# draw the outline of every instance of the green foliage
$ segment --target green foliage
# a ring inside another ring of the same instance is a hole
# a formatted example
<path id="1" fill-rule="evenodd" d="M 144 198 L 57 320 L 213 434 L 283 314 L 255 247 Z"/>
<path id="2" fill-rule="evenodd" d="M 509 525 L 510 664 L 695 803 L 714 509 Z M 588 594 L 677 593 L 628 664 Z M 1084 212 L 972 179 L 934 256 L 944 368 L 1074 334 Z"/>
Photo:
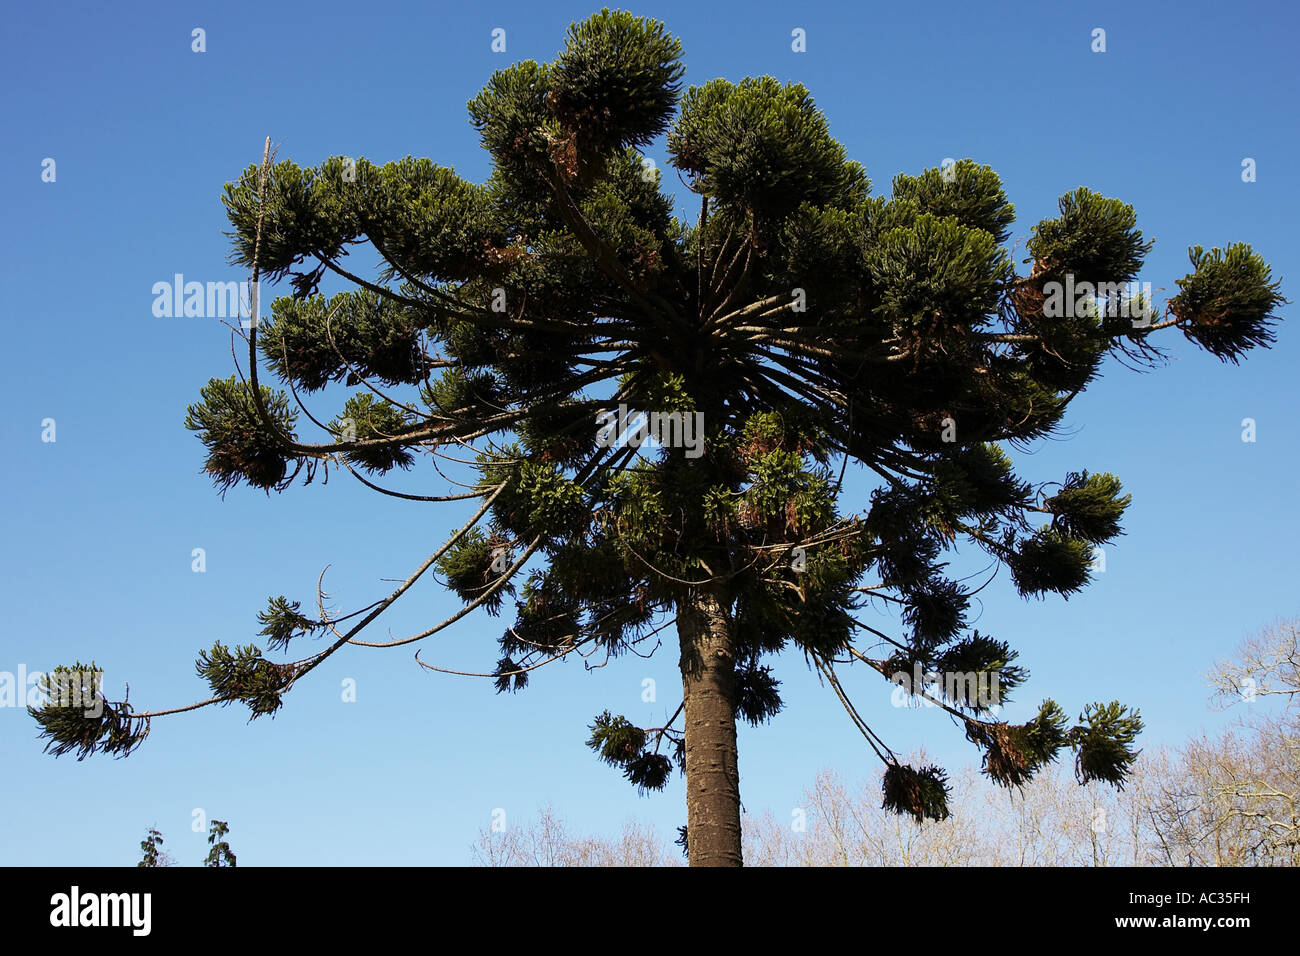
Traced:
<path id="1" fill-rule="evenodd" d="M 143 854 L 142 858 L 136 867 L 149 868 L 155 868 L 161 866 L 160 857 L 160 848 L 164 841 L 160 832 L 155 828 L 150 828 L 144 841 L 140 843 Z"/>
<path id="2" fill-rule="evenodd" d="M 1076 751 L 1075 773 L 1081 785 L 1097 779 L 1121 789 L 1129 771 L 1139 752 L 1131 747 L 1144 726 L 1139 713 L 1128 709 L 1115 700 L 1107 704 L 1096 703 L 1087 706 L 1079 717 L 1084 723 L 1072 729 L 1068 740 Z"/>
<path id="3" fill-rule="evenodd" d="M 1098 779 L 1120 789 L 1139 753 L 1132 746 L 1143 727 L 1139 714 L 1117 703 L 1088 705 L 1080 716 L 1081 724 L 1067 730 L 1067 716 L 1053 700 L 1046 700 L 1034 719 L 1022 725 L 986 724 L 971 720 L 967 721 L 967 737 L 984 749 L 984 772 L 996 782 L 1006 787 L 1023 786 L 1044 766 L 1055 760 L 1062 747 L 1068 745 L 1075 751 L 1075 773 L 1081 785 Z"/>
<path id="4" fill-rule="evenodd" d="M 28 706 L 27 711 L 40 727 L 39 737 L 48 739 L 43 751 L 57 757 L 75 751 L 79 761 L 95 752 L 124 758 L 141 744 L 150 731 L 149 718 L 135 716 L 129 702 L 109 702 L 102 694 L 102 670 L 93 661 L 88 667 L 78 661 L 71 667 L 60 665 L 42 676 L 38 686 L 43 702 L 39 708 Z"/>
<path id="5" fill-rule="evenodd" d="M 520 590 L 520 600 L 517 605 L 517 618 L 515 624 L 503 634 L 500 644 L 507 656 L 526 655 L 535 650 L 549 655 L 560 652 L 563 647 L 571 645 L 582 629 L 579 622 L 580 604 L 573 593 L 558 585 L 554 569 L 549 577 L 535 574 L 528 579 Z"/>
<path id="6" fill-rule="evenodd" d="M 328 217 L 318 204 L 323 194 L 332 190 L 333 183 L 321 180 L 315 169 L 301 168 L 292 162 L 282 161 L 271 166 L 263 189 L 258 165 L 251 165 L 245 169 L 238 182 L 225 184 L 223 200 L 233 231 L 228 233 L 233 245 L 231 261 L 252 268 L 256 256 L 262 277 L 278 282 L 307 256 L 319 253 L 331 258 L 340 254 L 345 243 L 355 237 L 356 221 L 347 217 Z M 259 210 L 262 223 L 261 242 L 256 241 Z"/>
<path id="7" fill-rule="evenodd" d="M 970 636 L 951 644 L 933 658 L 932 667 L 941 674 L 971 674 L 997 678 L 996 700 L 985 702 L 979 698 L 979 684 L 973 689 L 969 683 L 956 686 L 957 695 L 949 700 L 956 706 L 979 714 L 993 706 L 1001 707 L 1010 702 L 1012 692 L 1029 678 L 1026 670 L 1012 663 L 1019 655 L 1006 642 L 993 639 L 974 630 Z M 990 683 L 988 687 L 990 694 L 994 686 Z"/>
<path id="8" fill-rule="evenodd" d="M 349 397 L 341 415 L 330 423 L 330 428 L 345 441 L 389 440 L 398 438 L 412 430 L 406 412 L 385 399 L 377 399 L 371 392 L 361 392 Z M 414 456 L 401 444 L 386 444 L 354 449 L 343 453 L 344 458 L 373 474 L 386 472 L 395 467 L 408 470 L 414 462 Z"/>
<path id="9" fill-rule="evenodd" d="M 517 430 L 526 452 L 541 462 L 573 467 L 589 459 L 596 446 L 597 434 L 591 409 L 577 403 L 567 402 L 552 404 L 539 404 L 533 407 L 525 419 L 519 423 Z"/>
<path id="10" fill-rule="evenodd" d="M 868 266 L 880 296 L 879 312 L 895 323 L 905 326 L 924 326 L 938 321 L 966 328 L 982 326 L 988 314 L 996 311 L 1002 287 L 1010 279 L 1014 268 L 994 237 L 984 230 L 963 225 L 955 219 L 921 214 L 908 226 L 886 231 L 868 254 Z"/>
<path id="11" fill-rule="evenodd" d="M 212 379 L 200 391 L 200 402 L 187 407 L 185 428 L 197 432 L 208 452 L 203 468 L 223 494 L 241 481 L 268 492 L 283 490 L 294 476 L 288 473 L 288 458 L 276 433 L 269 433 L 260 417 L 249 385 L 232 376 L 226 380 Z M 287 395 L 262 385 L 260 389 L 263 402 L 276 432 L 293 440 L 296 412 L 289 408 Z"/>
<path id="12" fill-rule="evenodd" d="M 446 370 L 431 380 L 421 395 L 429 407 L 437 414 L 443 415 L 462 414 L 489 414 L 498 410 L 503 400 L 499 385 L 490 371 L 475 370 L 457 366 Z"/>
<path id="13" fill-rule="evenodd" d="M 966 737 L 984 750 L 983 772 L 997 783 L 1005 787 L 1020 787 L 1032 779 L 1040 769 L 1055 760 L 1060 748 L 1070 739 L 1065 730 L 1066 717 L 1054 701 L 1048 700 L 1043 703 L 1034 719 L 1021 725 L 1012 725 L 1004 722 L 986 723 L 968 720 L 966 726 Z"/>
<path id="14" fill-rule="evenodd" d="M 883 799 L 882 807 L 899 814 L 910 814 L 918 824 L 926 820 L 941 821 L 949 817 L 948 797 L 951 790 L 946 772 L 939 767 L 932 765 L 918 769 L 895 762 L 887 765 L 882 782 Z"/>
<path id="15" fill-rule="evenodd" d="M 646 743 L 646 735 L 644 730 L 632 724 L 623 716 L 612 716 L 606 711 L 597 717 L 590 727 L 592 733 L 586 745 L 596 751 L 601 760 L 609 764 L 622 766 L 640 755 Z"/>
<path id="16" fill-rule="evenodd" d="M 349 165 L 339 156 L 328 161 L 318 169 L 303 169 L 288 161 L 272 165 L 263 195 L 261 240 L 257 241 L 260 173 L 257 166 L 247 168 L 238 183 L 227 184 L 223 201 L 233 228 L 233 262 L 252 267 L 255 249 L 263 276 L 277 282 L 308 257 L 336 260 L 363 232 L 408 273 L 436 280 L 467 279 L 485 263 L 485 245 L 504 237 L 492 225 L 489 193 L 483 188 L 460 179 L 449 169 L 410 156 L 379 168 L 363 159 Z M 323 268 L 293 274 L 296 297 L 305 299 L 315 293 Z"/>
<path id="17" fill-rule="evenodd" d="M 680 62 L 681 42 L 667 33 L 663 23 L 607 9 L 569 27 L 567 47 L 558 57 L 551 72 L 549 105 L 564 130 L 577 134 L 585 147 L 602 154 L 625 146 L 644 146 L 667 130 L 685 69 Z"/>
<path id="18" fill-rule="evenodd" d="M 213 819 L 210 824 L 210 830 L 208 838 L 210 849 L 204 863 L 205 867 L 219 868 L 224 867 L 237 867 L 236 857 L 231 850 L 229 843 L 223 839 L 230 830 L 226 822 Z"/>
<path id="19" fill-rule="evenodd" d="M 224 644 L 216 642 L 210 650 L 201 652 L 196 664 L 197 675 L 207 681 L 214 696 L 226 705 L 238 699 L 251 709 L 250 720 L 266 714 L 274 715 L 282 705 L 282 696 L 294 678 L 298 668 L 290 664 L 278 664 L 264 659 L 260 649 L 253 645 L 236 646 L 233 652 Z"/>
<path id="20" fill-rule="evenodd" d="M 387 278 L 412 275 L 435 281 L 467 280 L 479 274 L 482 269 L 493 264 L 489 248 L 506 243 L 504 234 L 492 220 L 492 197 L 485 187 L 460 179 L 452 169 L 409 156 L 380 168 L 373 190 L 364 193 L 365 232 L 392 262 Z"/>
<path id="21" fill-rule="evenodd" d="M 1225 251 L 1215 247 L 1207 253 L 1199 244 L 1188 251 L 1194 272 L 1177 281 L 1180 291 L 1169 303 L 1169 309 L 1180 321 L 1183 332 L 1192 341 L 1222 360 L 1237 363 L 1249 349 L 1261 346 L 1268 347 L 1276 338 L 1271 328 L 1280 320 L 1273 311 L 1288 301 L 1279 293 L 1280 281 L 1271 281 L 1271 271 L 1266 262 L 1245 243 L 1233 243 Z"/>
<path id="22" fill-rule="evenodd" d="M 526 687 L 528 682 L 528 673 L 521 670 L 519 665 L 510 656 L 500 658 L 497 664 L 494 685 L 497 693 L 509 692 L 514 693 Z"/>
<path id="23" fill-rule="evenodd" d="M 969 597 L 956 582 L 935 576 L 903 589 L 902 622 L 910 628 L 915 647 L 929 648 L 953 639 L 966 625 L 966 614 L 969 604 Z"/>
<path id="24" fill-rule="evenodd" d="M 838 322 L 844 301 L 850 301 L 870 279 L 863 254 L 863 224 L 859 211 L 804 203 L 787 218 L 772 252 L 772 285 L 777 288 L 804 288 L 810 304 L 827 323 Z"/>
<path id="25" fill-rule="evenodd" d="M 1044 502 L 1044 506 L 1053 514 L 1052 527 L 1073 538 L 1095 544 L 1102 544 L 1123 533 L 1119 523 L 1124 512 L 1131 501 L 1131 495 L 1121 495 L 1122 486 L 1118 478 L 1111 474 L 1091 474 L 1084 472 L 1069 474 L 1061 490 Z"/>
<path id="26" fill-rule="evenodd" d="M 1027 246 L 1029 252 L 1045 271 L 1054 276 L 1073 274 L 1076 283 L 1128 283 L 1136 278 L 1146 255 L 1154 244 L 1143 240 L 1141 231 L 1136 226 L 1136 214 L 1132 206 L 1081 187 L 1059 199 L 1060 217 L 1037 223 Z"/>
<path id="27" fill-rule="evenodd" d="M 1012 460 L 1000 447 L 989 443 L 980 443 L 957 450 L 952 456 L 936 461 L 933 466 L 935 484 L 943 509 L 954 517 L 987 517 L 1017 513 L 1029 503 L 1031 497 L 1028 484 L 1015 477 Z"/>
<path id="28" fill-rule="evenodd" d="M 527 541 L 537 535 L 562 536 L 580 531 L 590 519 L 582 489 L 555 465 L 525 461 L 506 479 L 507 487 L 494 502 L 493 513 L 501 526 Z"/>
<path id="29" fill-rule="evenodd" d="M 1020 738 L 1023 749 L 1035 766 L 1043 765 L 1054 760 L 1061 747 L 1069 741 L 1065 729 L 1067 719 L 1065 713 L 1054 700 L 1048 699 L 1041 704 L 1038 714 L 1030 721 L 1023 725 Z"/>
<path id="30" fill-rule="evenodd" d="M 666 756 L 646 750 L 648 739 L 647 732 L 633 725 L 623 716 L 612 717 L 606 710 L 589 726 L 592 732 L 587 744 L 605 763 L 622 768 L 626 778 L 642 792 L 663 789 L 671 773 L 672 763 Z"/>
<path id="31" fill-rule="evenodd" d="M 686 91 L 679 116 L 668 138 L 668 152 L 677 168 L 695 177 L 695 188 L 735 214 L 751 215 L 761 222 L 778 220 L 804 203 L 845 206 L 866 197 L 869 183 L 860 165 L 848 161 L 843 147 L 830 136 L 824 114 L 817 110 L 807 89 L 798 83 L 783 85 L 773 77 L 748 78 L 735 85 L 721 78 Z"/>
<path id="32" fill-rule="evenodd" d="M 1050 592 L 1068 596 L 1079 591 L 1089 582 L 1093 551 L 1087 542 L 1052 528 L 1041 528 L 1031 536 L 1021 539 L 1016 552 L 1007 554 L 1007 558 L 1013 581 L 1022 597 L 1041 597 Z"/>
<path id="33" fill-rule="evenodd" d="M 894 177 L 892 186 L 894 201 L 912 201 L 920 211 L 940 218 L 954 217 L 960 225 L 985 231 L 999 244 L 1005 243 L 1010 235 L 1010 227 L 1015 219 L 1014 206 L 1008 201 L 999 178 L 990 167 L 980 165 L 969 159 L 964 159 L 944 169 L 927 169 L 918 178 L 900 174 Z"/>
<path id="34" fill-rule="evenodd" d="M 493 567 L 494 562 L 501 568 L 501 559 L 513 561 L 504 540 L 486 535 L 477 528 L 473 528 L 458 540 L 436 563 L 436 567 L 450 589 L 464 601 L 470 603 L 485 595 L 501 575 Z M 499 611 L 504 593 L 508 593 L 508 588 L 503 588 L 490 595 L 483 606 L 494 615 Z"/>
<path id="35" fill-rule="evenodd" d="M 334 381 L 346 381 L 351 386 L 366 378 L 390 385 L 418 382 L 423 376 L 419 336 L 422 323 L 427 320 L 413 310 L 364 289 L 327 298 L 319 295 L 303 300 L 280 296 L 272 304 L 273 319 L 258 326 L 261 351 L 283 382 L 294 382 L 296 387 L 311 393 Z"/>
<path id="36" fill-rule="evenodd" d="M 494 157 L 500 183 L 507 191 L 522 194 L 522 198 L 541 199 L 537 189 L 528 190 L 530 168 L 541 166 L 546 160 L 549 131 L 559 131 L 547 105 L 547 97 L 551 84 L 551 67 L 530 60 L 521 62 L 493 73 L 484 89 L 467 104 L 472 125 L 479 131 L 482 144 Z"/>
<path id="37" fill-rule="evenodd" d="M 264 625 L 257 635 L 267 638 L 268 647 L 273 651 L 282 651 L 287 649 L 290 641 L 297 637 L 308 635 L 324 630 L 325 624 L 311 619 L 299 613 L 300 602 L 290 602 L 283 595 L 268 598 L 268 611 L 259 611 L 257 617 L 259 623 Z"/>
<path id="38" fill-rule="evenodd" d="M 771 668 L 751 663 L 746 666 L 738 667 L 735 674 L 736 692 L 736 714 L 754 726 L 770 721 L 781 709 L 783 704 L 779 691 L 780 682 L 771 675 Z"/>

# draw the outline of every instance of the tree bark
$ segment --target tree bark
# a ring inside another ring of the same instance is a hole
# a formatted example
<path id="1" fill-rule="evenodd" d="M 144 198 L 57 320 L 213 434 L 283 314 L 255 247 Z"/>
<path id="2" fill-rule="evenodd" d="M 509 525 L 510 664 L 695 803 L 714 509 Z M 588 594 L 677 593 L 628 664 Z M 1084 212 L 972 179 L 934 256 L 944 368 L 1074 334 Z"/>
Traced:
<path id="1" fill-rule="evenodd" d="M 700 589 L 677 608 L 684 698 L 688 857 L 690 866 L 743 866 L 742 856 L 738 759 L 735 716 L 735 665 L 726 610 L 715 593 Z"/>

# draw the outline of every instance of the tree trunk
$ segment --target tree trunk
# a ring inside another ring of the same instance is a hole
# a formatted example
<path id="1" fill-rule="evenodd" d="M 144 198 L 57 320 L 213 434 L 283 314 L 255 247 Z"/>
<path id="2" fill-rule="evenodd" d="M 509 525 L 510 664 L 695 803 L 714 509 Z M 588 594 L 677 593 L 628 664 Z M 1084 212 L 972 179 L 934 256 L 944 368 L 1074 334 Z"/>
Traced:
<path id="1" fill-rule="evenodd" d="M 694 866 L 742 866 L 738 757 L 735 718 L 735 681 L 734 658 L 726 613 L 716 594 L 700 589 L 678 607 L 678 620 L 684 700 L 689 865 Z"/>

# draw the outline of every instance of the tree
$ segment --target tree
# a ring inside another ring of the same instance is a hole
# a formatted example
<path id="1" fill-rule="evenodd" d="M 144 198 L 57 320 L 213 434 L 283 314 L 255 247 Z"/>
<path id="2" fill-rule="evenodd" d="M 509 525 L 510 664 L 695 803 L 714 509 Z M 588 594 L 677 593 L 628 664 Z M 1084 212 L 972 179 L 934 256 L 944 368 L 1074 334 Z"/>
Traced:
<path id="1" fill-rule="evenodd" d="M 236 856 L 232 853 L 229 843 L 223 839 L 229 831 L 228 823 L 213 819 L 210 824 L 210 830 L 208 838 L 210 849 L 204 863 L 205 867 L 219 868 L 224 867 L 236 867 Z"/>
<path id="2" fill-rule="evenodd" d="M 229 831 L 228 823 L 213 819 L 210 823 L 208 841 L 210 849 L 203 865 L 210 867 L 236 867 L 236 858 L 228 843 L 223 839 Z M 160 849 L 164 840 L 159 830 L 155 827 L 151 827 L 141 845 L 143 856 L 137 867 L 163 867 L 176 865 L 176 861 L 165 851 Z"/>
<path id="3" fill-rule="evenodd" d="M 869 726 L 839 678 L 843 667 L 922 677 L 907 688 L 938 701 L 983 753 L 984 771 L 1001 786 L 1021 786 L 1069 747 L 1079 780 L 1122 784 L 1135 756 L 1140 716 L 1117 702 L 1084 705 L 1076 723 L 1050 698 L 1026 724 L 999 722 L 991 708 L 1027 679 L 1008 643 L 968 628 L 971 589 L 946 575 L 943 557 L 960 539 L 985 549 L 1025 598 L 1074 594 L 1089 582 L 1093 548 L 1116 537 L 1128 499 L 1115 475 L 1080 470 L 1040 485 L 1019 478 L 1008 452 L 1052 433 L 1109 357 L 1142 369 L 1160 364 L 1159 334 L 1177 332 L 1226 362 L 1271 343 L 1282 297 L 1265 261 L 1244 243 L 1190 251 L 1192 270 L 1159 315 L 1148 295 L 1131 290 L 1149 248 L 1130 205 L 1079 187 L 1027 239 L 1032 271 L 1019 276 L 1007 247 L 1015 212 L 993 170 L 969 160 L 894 179 L 891 199 L 872 197 L 865 168 L 850 160 L 804 86 L 767 77 L 714 81 L 682 91 L 681 44 L 658 22 L 606 10 L 570 27 L 565 47 L 551 63 L 521 62 L 493 74 L 468 111 L 494 166 L 483 185 L 421 158 L 381 165 L 339 156 L 306 168 L 265 155 L 225 189 L 235 262 L 293 289 L 247 332 L 248 368 L 205 385 L 185 421 L 207 447 L 206 471 L 223 493 L 240 484 L 277 493 L 334 465 L 379 493 L 417 502 L 476 502 L 473 514 L 392 593 L 348 615 L 310 614 L 281 594 L 259 616 L 266 647 L 214 645 L 196 664 L 212 695 L 191 707 L 242 701 L 255 717 L 276 713 L 288 689 L 344 646 L 407 647 L 480 608 L 494 617 L 513 599 L 492 678 L 500 691 L 519 692 L 541 666 L 571 657 L 639 652 L 656 633 L 677 625 L 683 702 L 666 726 L 646 729 L 608 711 L 594 719 L 588 745 L 643 791 L 663 787 L 675 763 L 687 777 L 687 844 L 692 865 L 739 865 L 742 855 L 736 719 L 761 724 L 782 708 L 771 655 L 793 647 L 820 673 L 883 764 L 883 804 L 918 820 L 945 818 L 950 787 L 942 767 L 906 764 Z M 35 713 L 54 748 L 129 754 L 161 713 L 109 702 L 94 724 L 62 706 Z M 466 604 L 451 617 L 405 638 L 366 640 L 362 632 L 433 568 Z M 465 491 L 436 495 L 399 490 L 390 483 L 420 456 L 461 471 Z M 678 216 L 643 148 L 664 134 L 671 166 L 699 203 L 694 219 Z M 880 481 L 860 510 L 840 512 L 839 497 L 850 460 Z M 359 387 L 328 422 L 308 410 L 302 398 L 333 383 Z M 881 603 L 898 611 L 901 629 L 892 635 L 857 620 L 856 610 Z M 381 265 L 369 278 L 346 260 L 367 242 Z M 313 636 L 328 643 L 284 663 L 271 660 Z M 299 410 L 324 432 L 324 442 L 298 437 Z M 318 288 L 327 274 L 354 287 L 327 298 Z M 262 384 L 261 363 L 290 391 Z"/>
<path id="4" fill-rule="evenodd" d="M 501 830 L 481 829 L 471 851 L 476 864 L 491 867 L 578 867 L 675 866 L 681 858 L 660 839 L 653 827 L 628 820 L 617 839 L 574 836 L 550 805 L 541 808 L 536 820 Z"/>
<path id="5" fill-rule="evenodd" d="M 1150 817 L 1160 856 L 1172 865 L 1300 865 L 1300 695 L 1300 620 L 1280 620 L 1244 641 L 1229 660 L 1217 662 L 1208 675 L 1214 704 L 1220 708 L 1245 707 L 1252 712 L 1218 736 L 1201 735 L 1181 749 L 1171 771 L 1157 777 Z M 1264 710 L 1275 697 L 1282 705 L 1281 709 Z"/>
<path id="6" fill-rule="evenodd" d="M 164 839 L 156 827 L 151 827 L 148 831 L 145 839 L 140 844 L 143 853 L 141 861 L 136 866 L 141 867 L 164 867 L 174 865 L 175 861 L 166 851 L 161 849 Z"/>

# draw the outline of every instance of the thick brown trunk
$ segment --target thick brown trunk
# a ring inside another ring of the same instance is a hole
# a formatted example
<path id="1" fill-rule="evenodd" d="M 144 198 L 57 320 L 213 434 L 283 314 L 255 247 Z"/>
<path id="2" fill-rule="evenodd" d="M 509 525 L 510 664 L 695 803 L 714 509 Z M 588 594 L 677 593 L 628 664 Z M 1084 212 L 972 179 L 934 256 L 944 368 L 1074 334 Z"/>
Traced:
<path id="1" fill-rule="evenodd" d="M 726 613 L 716 595 L 700 590 L 679 606 L 678 618 L 684 698 L 688 844 L 690 866 L 742 866 L 738 761 L 735 716 L 735 680 L 734 659 Z"/>

